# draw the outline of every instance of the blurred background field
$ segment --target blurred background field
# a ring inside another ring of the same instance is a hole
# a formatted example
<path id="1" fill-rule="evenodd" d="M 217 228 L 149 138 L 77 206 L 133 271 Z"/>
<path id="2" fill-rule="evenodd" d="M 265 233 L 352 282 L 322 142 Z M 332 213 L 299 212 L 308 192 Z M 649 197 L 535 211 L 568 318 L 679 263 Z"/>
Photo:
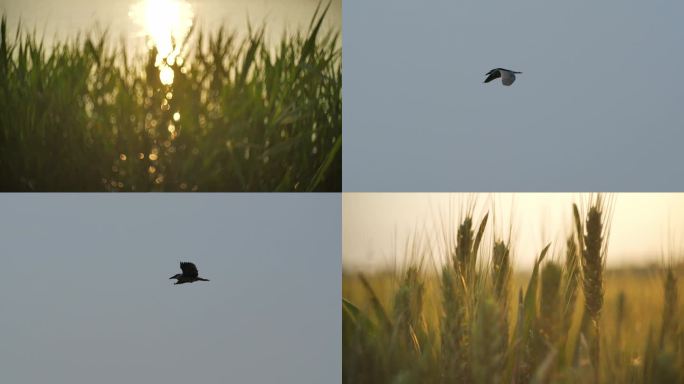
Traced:
<path id="1" fill-rule="evenodd" d="M 142 28 L 145 43 L 136 45 L 128 37 L 118 36 L 92 25 L 91 29 L 58 38 L 3 17 L 0 40 L 0 190 L 9 191 L 341 191 L 341 83 L 341 36 L 336 22 L 327 19 L 340 17 L 339 4 L 293 1 L 291 5 L 305 8 L 308 22 L 289 25 L 280 20 L 271 24 L 265 14 L 261 22 L 248 22 L 245 14 L 245 28 L 222 24 L 209 31 L 198 25 L 190 3 L 158 0 L 131 4 L 129 17 Z"/>
<path id="2" fill-rule="evenodd" d="M 618 299 L 621 293 L 631 299 L 625 309 L 625 315 L 631 318 L 630 329 L 639 345 L 643 344 L 644 339 L 637 336 L 647 334 L 649 325 L 660 319 L 663 301 L 662 292 L 662 279 L 665 269 L 662 265 L 654 264 L 645 266 L 636 266 L 610 269 L 606 270 L 605 291 L 606 308 L 604 315 L 609 319 L 615 317 Z M 389 272 L 379 272 L 364 275 L 370 283 L 375 293 L 382 303 L 390 308 L 395 291 L 402 277 Z M 441 309 L 441 302 L 439 298 L 440 276 L 432 274 L 427 274 L 424 281 L 425 285 L 424 309 L 427 319 L 438 320 Z M 343 296 L 353 302 L 363 303 L 367 306 L 371 298 L 368 291 L 363 285 L 357 271 L 348 271 L 343 274 Z M 531 272 L 514 271 L 511 277 L 511 292 L 517 292 L 525 287 L 530 277 Z M 684 265 L 678 263 L 673 270 L 677 278 L 684 277 Z M 684 298 L 684 286 L 679 283 L 678 288 L 679 296 Z M 680 303 L 680 313 L 684 313 L 684 303 Z M 603 322 L 610 324 L 615 324 L 604 317 Z M 511 307 L 509 316 L 514 314 Z"/>
<path id="3" fill-rule="evenodd" d="M 568 225 L 556 227 L 546 223 L 546 238 L 554 238 L 557 230 L 564 240 L 542 243 L 531 263 L 516 263 L 519 251 L 531 248 L 516 243 L 529 227 L 501 228 L 506 212 L 501 210 L 476 209 L 472 199 L 446 220 L 438 233 L 424 233 L 441 227 L 422 224 L 406 236 L 397 236 L 396 245 L 386 252 L 384 267 L 371 268 L 346 252 L 359 249 L 351 245 L 357 238 L 348 234 L 343 243 L 343 351 L 343 383 L 585 383 L 589 382 L 684 383 L 684 334 L 682 330 L 684 307 L 680 299 L 684 293 L 681 282 L 684 272 L 682 249 L 672 240 L 638 262 L 614 262 L 607 268 L 607 259 L 621 257 L 610 249 L 624 249 L 614 242 L 625 237 L 612 238 L 615 217 L 624 218 L 618 196 L 582 196 L 576 205 L 566 207 L 570 214 Z M 357 208 L 364 206 L 354 199 L 391 200 L 390 194 L 379 197 L 360 194 L 346 198 L 345 204 Z M 654 203 L 642 207 L 654 211 L 663 195 L 645 194 L 642 203 L 650 197 Z M 411 200 L 425 195 L 393 197 L 410 211 Z M 646 244 L 653 229 L 645 219 L 642 238 Z M 679 223 L 681 211 L 670 209 L 670 218 Z M 663 238 L 682 238 L 676 230 Z M 344 226 L 353 225 L 358 220 L 345 218 Z M 380 222 L 368 215 L 369 227 Z"/>

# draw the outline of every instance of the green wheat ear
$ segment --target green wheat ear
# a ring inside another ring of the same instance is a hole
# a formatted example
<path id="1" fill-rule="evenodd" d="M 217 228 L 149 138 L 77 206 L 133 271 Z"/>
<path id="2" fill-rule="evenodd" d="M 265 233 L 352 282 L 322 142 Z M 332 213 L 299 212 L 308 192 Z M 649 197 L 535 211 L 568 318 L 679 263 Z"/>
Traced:
<path id="1" fill-rule="evenodd" d="M 541 332 L 546 344 L 554 344 L 557 340 L 560 329 L 559 325 L 562 320 L 560 288 L 561 284 L 562 270 L 560 265 L 554 262 L 549 262 L 542 268 L 541 283 L 540 308 L 540 319 L 539 323 Z"/>
<path id="2" fill-rule="evenodd" d="M 581 276 L 580 262 L 577 244 L 573 235 L 568 237 L 566 244 L 566 256 L 564 274 L 564 298 L 563 302 L 564 306 L 563 311 L 563 331 L 566 332 L 569 330 L 574 312 L 577 295 L 577 288 L 580 282 Z"/>
<path id="3" fill-rule="evenodd" d="M 475 383 L 501 383 L 504 372 L 506 351 L 507 347 L 506 332 L 505 333 L 506 324 L 503 319 L 505 318 L 502 308 L 497 300 L 491 297 L 482 297 L 478 302 L 472 327 L 472 335 L 471 339 L 472 351 L 472 378 Z"/>
<path id="4" fill-rule="evenodd" d="M 394 328 L 393 335 L 399 343 L 405 343 L 418 354 L 420 353 L 420 341 L 417 337 L 417 333 L 422 326 L 422 311 L 424 287 L 418 268 L 414 266 L 410 266 L 406 271 L 395 295 L 394 304 L 393 320 Z"/>
<path id="5" fill-rule="evenodd" d="M 511 273 L 510 262 L 510 247 L 502 241 L 496 241 L 493 249 L 492 260 L 492 277 L 494 284 L 494 290 L 495 296 L 505 308 L 509 294 L 509 282 Z"/>
<path id="6" fill-rule="evenodd" d="M 592 206 L 587 214 L 586 225 L 586 233 L 584 236 L 584 241 L 585 247 L 582 254 L 583 280 L 583 284 L 585 296 L 585 306 L 588 314 L 593 321 L 598 321 L 603 303 L 603 271 L 604 261 L 601 254 L 603 243 L 603 233 L 602 212 L 599 206 Z"/>
<path id="7" fill-rule="evenodd" d="M 472 229 L 472 217 L 468 216 L 462 222 L 457 232 L 457 243 L 454 255 L 454 265 L 460 276 L 463 276 L 464 280 L 469 281 L 470 275 L 471 267 L 475 262 L 472 258 L 472 254 L 471 252 L 474 241 L 474 232 Z"/>
<path id="8" fill-rule="evenodd" d="M 441 281 L 442 309 L 443 312 L 440 324 L 441 356 L 440 363 L 440 376 L 444 382 L 453 382 L 458 380 L 462 380 L 465 375 L 465 345 L 466 341 L 464 335 L 466 331 L 465 326 L 465 299 L 461 293 L 463 292 L 458 281 L 458 277 L 456 272 L 452 266 L 446 265 L 442 271 Z"/>
<path id="9" fill-rule="evenodd" d="M 560 339 L 560 346 L 559 348 L 561 363 L 573 361 L 572 345 L 571 345 L 570 331 L 576 309 L 576 304 L 578 293 L 578 287 L 581 281 L 581 272 L 578 247 L 575 236 L 570 234 L 566 242 L 566 252 L 565 265 L 563 271 L 562 304 L 562 315 L 559 335 Z"/>
<path id="10" fill-rule="evenodd" d="M 600 362 L 600 316 L 603 303 L 603 272 L 605 261 L 603 251 L 603 242 L 602 201 L 599 196 L 595 204 L 591 206 L 587 215 L 583 237 L 584 248 L 581 256 L 583 287 L 585 302 L 585 313 L 586 319 L 583 323 L 583 332 L 587 340 L 591 360 L 594 371 L 594 381 L 599 382 Z"/>

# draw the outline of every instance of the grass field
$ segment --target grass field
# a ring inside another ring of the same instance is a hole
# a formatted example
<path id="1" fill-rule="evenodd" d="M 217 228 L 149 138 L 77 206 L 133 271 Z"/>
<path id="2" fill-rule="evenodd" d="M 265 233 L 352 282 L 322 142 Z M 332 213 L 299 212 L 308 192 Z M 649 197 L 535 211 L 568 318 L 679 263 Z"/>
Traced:
<path id="1" fill-rule="evenodd" d="M 264 27 L 251 29 L 244 38 L 220 29 L 211 33 L 193 32 L 181 44 L 183 55 L 166 63 L 173 71 L 173 82 L 161 81 L 154 48 L 141 57 L 129 55 L 125 46 L 113 43 L 105 34 L 98 37 L 84 35 L 46 47 L 35 32 L 8 31 L 4 15 L 0 30 L 0 190 L 7 191 L 341 191 L 342 100 L 341 43 L 338 31 L 323 32 L 321 26 L 328 9 L 318 8 L 307 30 L 285 35 L 277 42 L 264 41 Z"/>
<path id="2" fill-rule="evenodd" d="M 510 243 L 499 238 L 487 245 L 483 235 L 492 218 L 487 216 L 476 218 L 467 213 L 460 222 L 444 266 L 435 266 L 430 260 L 429 251 L 415 238 L 407 242 L 404 251 L 410 262 L 397 270 L 369 275 L 349 271 L 343 275 L 343 383 L 684 383 L 684 334 L 681 327 L 683 308 L 679 299 L 684 292 L 678 281 L 684 274 L 682 264 L 605 270 L 610 216 L 600 195 L 584 213 L 574 206 L 574 232 L 563 247 L 541 249 L 532 272 L 514 272 L 511 266 Z"/>

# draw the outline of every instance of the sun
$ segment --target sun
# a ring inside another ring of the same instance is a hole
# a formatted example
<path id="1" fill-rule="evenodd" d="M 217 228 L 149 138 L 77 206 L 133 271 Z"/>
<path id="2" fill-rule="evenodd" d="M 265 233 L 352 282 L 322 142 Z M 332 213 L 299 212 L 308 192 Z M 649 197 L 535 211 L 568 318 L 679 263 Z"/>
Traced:
<path id="1" fill-rule="evenodd" d="M 143 0 L 130 6 L 129 16 L 135 23 L 142 27 L 142 31 L 148 38 L 148 43 L 156 48 L 158 52 L 155 64 L 160 69 L 160 79 L 163 84 L 169 85 L 173 83 L 173 72 L 170 67 L 179 57 L 181 48 L 180 44 L 192 26 L 194 16 L 192 6 L 185 0 Z"/>

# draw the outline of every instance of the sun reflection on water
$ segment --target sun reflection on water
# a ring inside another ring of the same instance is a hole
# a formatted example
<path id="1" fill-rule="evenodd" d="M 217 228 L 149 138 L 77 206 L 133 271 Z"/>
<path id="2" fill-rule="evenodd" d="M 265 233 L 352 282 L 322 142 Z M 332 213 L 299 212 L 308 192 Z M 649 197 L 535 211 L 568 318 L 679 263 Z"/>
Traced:
<path id="1" fill-rule="evenodd" d="M 171 66 L 175 63 L 182 66 L 181 49 L 180 45 L 192 26 L 193 20 L 193 7 L 185 0 L 142 0 L 130 6 L 129 16 L 134 22 L 143 28 L 143 32 L 148 38 L 149 48 L 156 47 L 158 53 L 154 65 L 159 68 L 160 80 L 164 85 L 172 85 L 174 78 L 174 72 Z"/>

